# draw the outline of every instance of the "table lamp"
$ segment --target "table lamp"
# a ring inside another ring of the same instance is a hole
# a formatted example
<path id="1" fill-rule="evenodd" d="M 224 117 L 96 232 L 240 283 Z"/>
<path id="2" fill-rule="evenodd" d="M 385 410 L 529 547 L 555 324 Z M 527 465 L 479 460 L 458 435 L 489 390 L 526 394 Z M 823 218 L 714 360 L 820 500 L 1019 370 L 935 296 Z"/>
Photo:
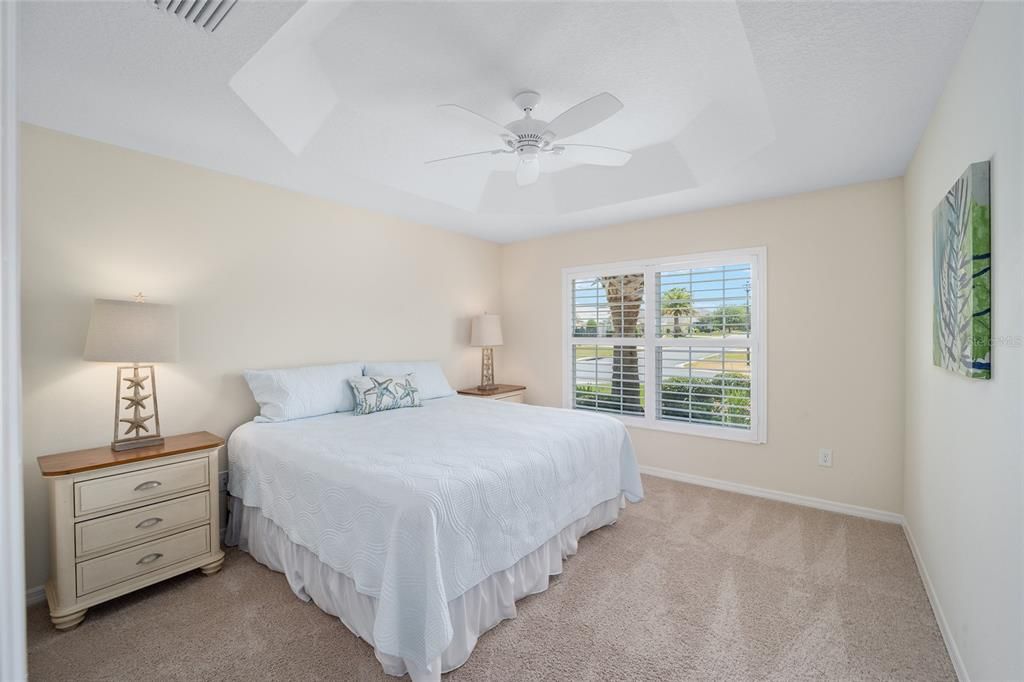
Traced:
<path id="1" fill-rule="evenodd" d="M 484 313 L 473 318 L 471 330 L 471 345 L 482 348 L 481 384 L 477 388 L 482 391 L 493 391 L 498 389 L 494 379 L 493 347 L 503 345 L 503 340 L 499 315 Z"/>
<path id="2" fill-rule="evenodd" d="M 162 444 L 155 381 L 154 362 L 174 362 L 178 354 L 178 315 L 175 306 L 146 303 L 140 292 L 133 301 L 98 299 L 94 301 L 84 355 L 84 360 L 123 363 L 117 369 L 115 395 L 114 438 L 111 444 L 112 450 L 119 451 Z"/>

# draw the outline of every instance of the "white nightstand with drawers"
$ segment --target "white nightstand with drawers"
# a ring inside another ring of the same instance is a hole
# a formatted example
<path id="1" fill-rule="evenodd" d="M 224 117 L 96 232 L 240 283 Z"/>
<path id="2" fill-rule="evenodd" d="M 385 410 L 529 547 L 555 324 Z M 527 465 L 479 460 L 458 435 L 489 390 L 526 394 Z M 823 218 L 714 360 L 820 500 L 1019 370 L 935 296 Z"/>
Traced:
<path id="1" fill-rule="evenodd" d="M 66 631 L 82 622 L 89 607 L 198 567 L 207 575 L 217 572 L 225 559 L 219 543 L 218 452 L 224 440 L 206 431 L 165 438 L 163 445 L 116 452 L 107 447 L 38 457 L 39 466 L 50 487 L 50 536 L 51 570 L 45 590 L 54 627 Z"/>

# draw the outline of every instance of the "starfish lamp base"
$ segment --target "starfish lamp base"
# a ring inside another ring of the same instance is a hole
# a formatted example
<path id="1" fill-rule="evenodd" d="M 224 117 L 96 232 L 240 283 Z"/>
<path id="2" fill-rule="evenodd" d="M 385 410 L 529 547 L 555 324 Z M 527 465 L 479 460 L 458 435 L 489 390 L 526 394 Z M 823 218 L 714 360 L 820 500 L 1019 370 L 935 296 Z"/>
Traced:
<path id="1" fill-rule="evenodd" d="M 494 379 L 494 368 L 493 347 L 482 347 L 481 382 L 477 388 L 481 391 L 495 391 L 499 388 Z"/>
<path id="2" fill-rule="evenodd" d="M 114 437 L 110 448 L 115 451 L 121 451 L 164 444 L 164 440 L 161 436 L 155 384 L 155 367 L 151 365 L 134 365 L 118 367 L 115 400 Z"/>

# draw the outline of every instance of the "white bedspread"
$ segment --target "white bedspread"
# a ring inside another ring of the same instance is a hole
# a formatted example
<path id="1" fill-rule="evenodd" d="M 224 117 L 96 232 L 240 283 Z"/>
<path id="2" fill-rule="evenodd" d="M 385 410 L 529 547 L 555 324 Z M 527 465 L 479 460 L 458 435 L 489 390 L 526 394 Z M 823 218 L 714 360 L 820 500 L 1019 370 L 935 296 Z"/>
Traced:
<path id="1" fill-rule="evenodd" d="M 623 494 L 629 502 L 643 499 L 642 487 L 629 435 L 620 421 L 601 415 L 456 396 L 428 401 L 420 408 L 407 408 L 355 417 L 349 412 L 280 423 L 247 423 L 235 430 L 227 444 L 230 464 L 229 491 L 281 527 L 292 541 L 314 552 L 321 561 L 354 580 L 359 592 L 378 598 L 374 637 L 377 649 L 425 668 L 438 658 L 453 637 L 446 604 L 494 573 L 510 567 L 599 504 Z"/>

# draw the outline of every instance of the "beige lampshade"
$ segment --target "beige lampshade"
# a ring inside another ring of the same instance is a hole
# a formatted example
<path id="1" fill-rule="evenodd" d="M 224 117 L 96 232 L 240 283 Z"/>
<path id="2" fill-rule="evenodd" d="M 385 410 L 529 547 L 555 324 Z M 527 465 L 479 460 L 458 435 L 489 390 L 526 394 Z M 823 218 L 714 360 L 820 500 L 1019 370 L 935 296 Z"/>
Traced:
<path id="1" fill-rule="evenodd" d="M 84 355 L 85 360 L 128 363 L 172 362 L 177 360 L 179 343 L 177 308 L 170 305 L 117 300 L 96 299 L 94 303 Z"/>
<path id="2" fill-rule="evenodd" d="M 503 342 L 500 319 L 500 315 L 484 313 L 473 318 L 472 322 L 471 339 L 471 346 L 478 346 L 487 347 L 494 346 L 501 346 Z"/>

